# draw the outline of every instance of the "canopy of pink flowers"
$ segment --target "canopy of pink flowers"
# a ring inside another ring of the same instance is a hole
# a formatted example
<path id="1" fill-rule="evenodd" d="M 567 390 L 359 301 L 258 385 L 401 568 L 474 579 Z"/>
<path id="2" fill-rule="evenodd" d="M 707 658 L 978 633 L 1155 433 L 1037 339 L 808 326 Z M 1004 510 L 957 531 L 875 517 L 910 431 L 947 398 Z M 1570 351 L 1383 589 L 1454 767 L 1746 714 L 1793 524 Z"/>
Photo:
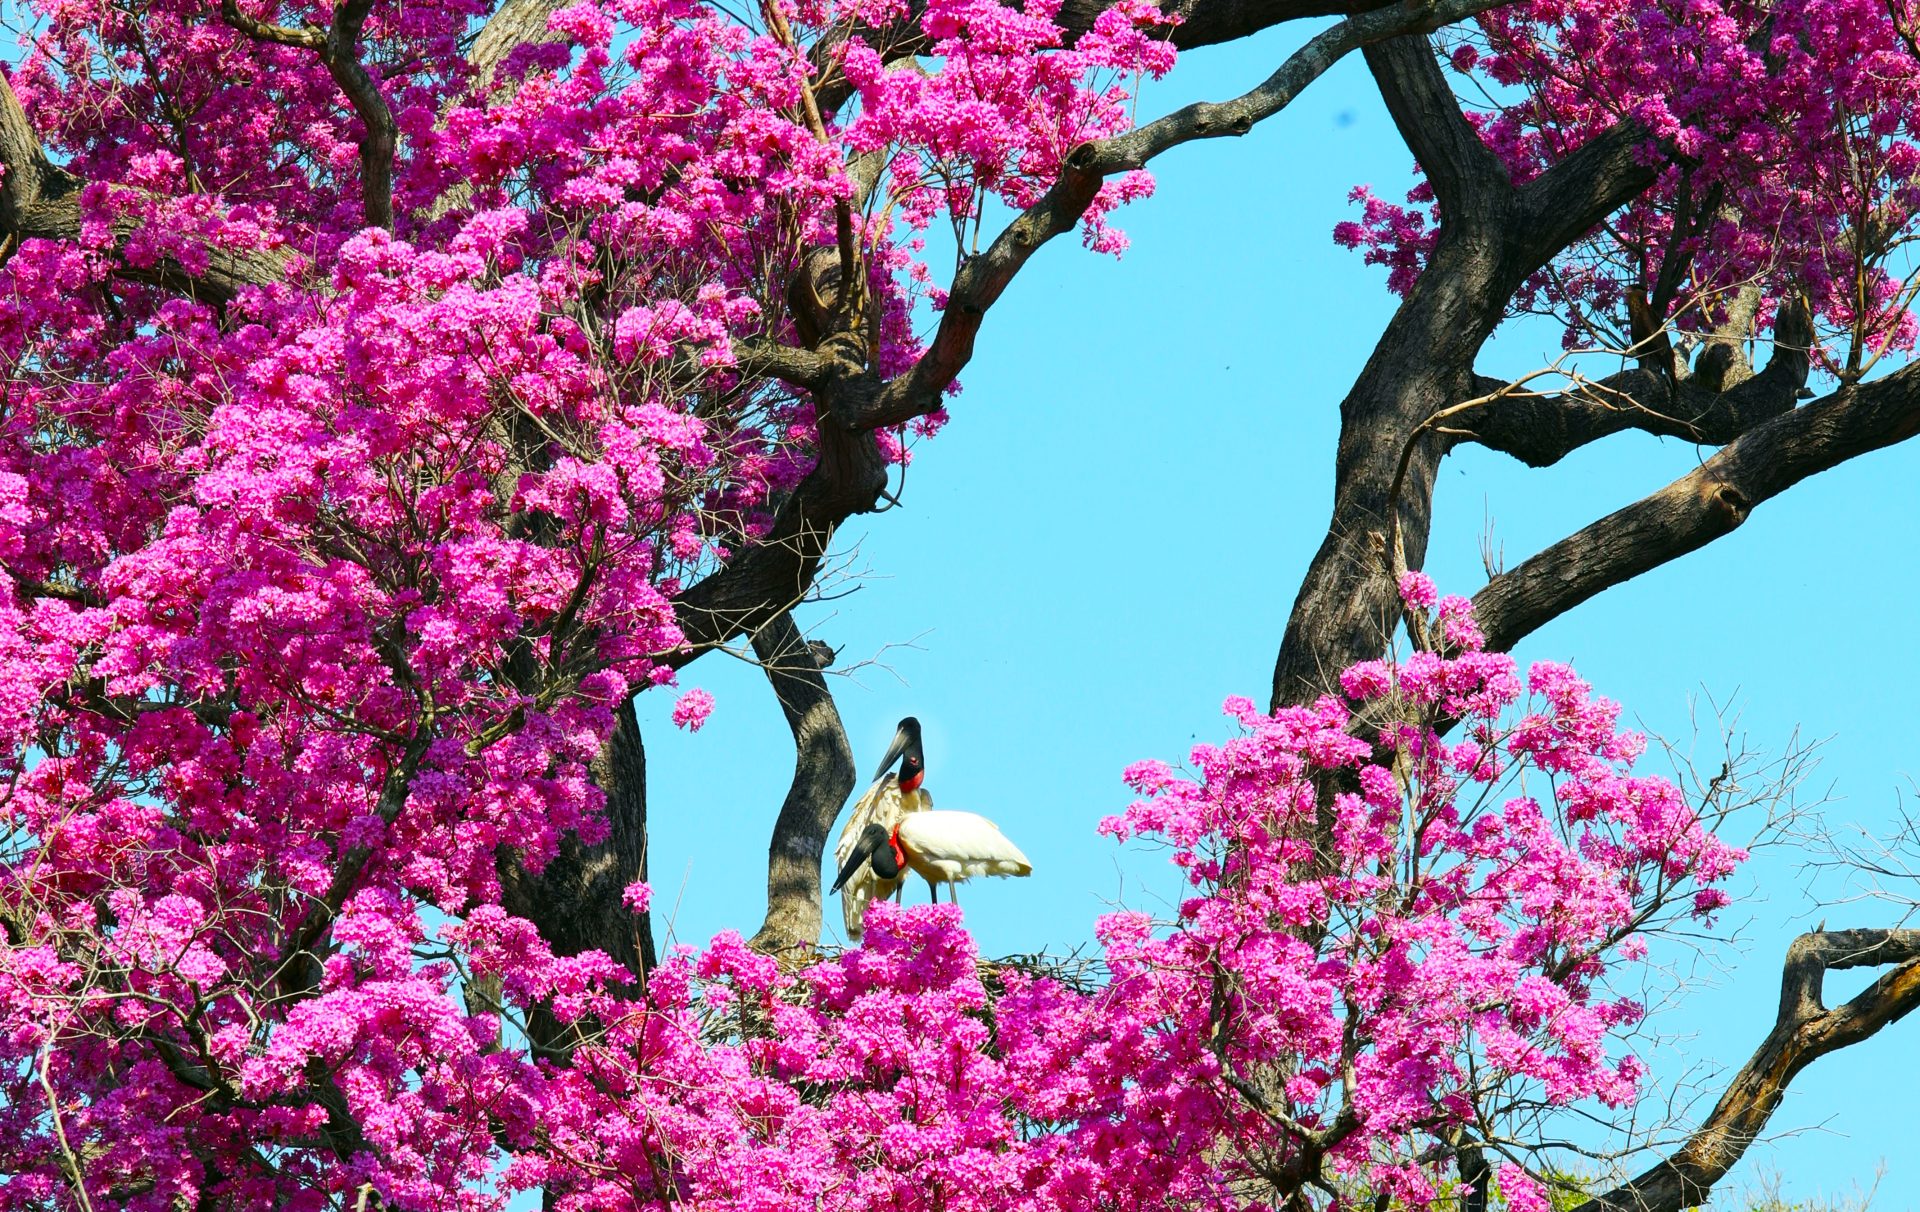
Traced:
<path id="1" fill-rule="evenodd" d="M 394 833 L 332 927 L 337 949 L 317 986 L 290 995 L 263 978 L 263 956 L 332 831 L 301 818 L 273 824 L 227 811 L 224 837 L 205 828 L 217 783 L 239 781 L 259 747 L 293 770 L 326 770 L 275 747 L 264 729 L 172 762 L 204 797 L 165 808 L 74 793 L 50 816 L 60 759 L 43 759 L 16 794 L 12 823 L 40 840 L 2 885 L 14 941 L 0 956 L 0 1011 L 9 1078 L 0 1206 L 32 1208 L 65 1192 L 52 1135 L 89 1149 L 92 1179 L 141 1192 L 100 1204 L 154 1209 L 205 1195 L 247 1206 L 327 1207 L 366 1187 L 394 1208 L 497 1208 L 514 1189 L 546 1187 L 563 1207 L 1052 1209 L 1240 1206 L 1247 1183 L 1319 1165 L 1345 1185 L 1425 1206 L 1448 1173 L 1430 1146 L 1492 1107 L 1632 1104 L 1641 1066 L 1617 1039 L 1644 1011 L 1606 991 L 1606 974 L 1645 955 L 1644 935 L 1674 916 L 1706 916 L 1725 899 L 1716 887 L 1744 855 L 1713 838 L 1672 783 L 1631 773 L 1641 744 L 1569 669 L 1482 652 L 1464 600 L 1447 598 L 1434 620 L 1458 652 L 1358 665 L 1341 678 L 1346 697 L 1264 716 L 1240 698 L 1227 702 L 1241 734 L 1192 753 L 1193 775 L 1145 761 L 1126 772 L 1141 799 L 1101 831 L 1166 844 L 1192 889 L 1170 922 L 1122 911 L 1097 922 L 1105 976 L 1091 983 L 981 963 L 956 906 L 874 907 L 864 948 L 785 973 L 732 934 L 670 955 L 636 993 L 605 955 L 560 958 L 445 856 L 520 816 L 483 813 L 458 789 L 408 810 L 434 846 Z M 497 979 L 511 1023 L 544 1008 L 580 1031 L 568 1061 L 514 1047 L 498 1016 L 463 1005 L 460 984 Z M 1509 1163 L 1499 1185 L 1513 1207 L 1542 1206 L 1534 1179 Z M 457 920 L 429 930 L 423 908 L 444 887 L 467 897 Z M 1354 713 L 1387 707 L 1385 728 L 1369 735 Z M 333 1106 L 311 1094 L 319 1073 L 339 1091 Z M 491 776 L 531 804 L 544 789 Z M 1408 601 L 1432 603 L 1431 586 L 1414 573 Z M 1325 787 L 1335 787 L 1331 822 L 1317 817 Z M 1453 743 L 1432 725 L 1459 721 Z"/>
<path id="2" fill-rule="evenodd" d="M 567 834 L 604 836 L 603 798 L 587 774 L 624 696 L 673 678 L 674 593 L 756 539 L 816 458 L 812 400 L 743 368 L 743 349 L 793 336 L 783 297 L 808 249 L 834 245 L 847 212 L 874 303 L 872 362 L 887 375 L 915 357 L 914 306 L 940 303 L 919 234 L 1044 192 L 1075 145 L 1127 128 L 1132 84 L 1172 65 L 1150 9 L 1120 3 L 1068 48 L 1044 1 L 936 0 L 917 12 L 934 70 L 885 61 L 856 35 L 823 67 L 804 54 L 820 33 L 904 17 L 891 3 L 802 4 L 785 39 L 693 0 L 581 0 L 488 75 L 461 57 L 476 7 L 461 0 L 373 5 L 359 51 L 399 126 L 392 230 L 366 226 L 356 116 L 312 51 L 248 38 L 206 0 L 44 3 L 11 83 L 53 153 L 88 185 L 79 242 L 24 241 L 0 264 L 0 573 L 0 1208 L 487 1208 L 542 1186 L 565 1208 L 1119 1208 L 1234 1204 L 1252 1180 L 1282 1186 L 1312 1171 L 1420 1204 L 1442 1176 L 1428 1147 L 1485 1099 L 1630 1102 L 1639 1070 L 1614 1037 L 1641 1012 L 1601 982 L 1666 908 L 1708 913 L 1736 854 L 1709 837 L 1673 786 L 1630 773 L 1637 744 L 1569 672 L 1482 653 L 1460 602 L 1438 604 L 1450 651 L 1349 670 L 1346 697 L 1266 717 L 1234 701 L 1241 737 L 1195 752 L 1192 775 L 1144 764 L 1128 774 L 1143 799 L 1106 831 L 1167 842 L 1193 888 L 1172 922 L 1123 913 L 1100 922 L 1105 974 L 1089 984 L 981 965 L 953 907 L 874 913 L 864 950 L 784 973 L 731 937 L 667 959 L 637 992 L 605 955 L 559 957 L 501 905 L 501 855 L 541 866 Z M 167 283 L 224 255 L 288 257 L 284 280 L 209 302 Z M 859 103 L 816 130 L 801 91 L 812 73 L 840 72 Z M 1120 249 L 1110 210 L 1147 189 L 1141 177 L 1109 182 L 1084 231 L 1096 250 Z M 566 1055 L 526 1046 L 530 1015 L 574 1026 Z M 240 2 L 247 16 L 297 27 L 331 11 Z M 689 694 L 676 716 L 697 728 L 713 704 Z M 499 1014 L 462 994 L 497 980 Z M 1501 1190 L 1524 1205 L 1530 1180 L 1514 1169 Z"/>

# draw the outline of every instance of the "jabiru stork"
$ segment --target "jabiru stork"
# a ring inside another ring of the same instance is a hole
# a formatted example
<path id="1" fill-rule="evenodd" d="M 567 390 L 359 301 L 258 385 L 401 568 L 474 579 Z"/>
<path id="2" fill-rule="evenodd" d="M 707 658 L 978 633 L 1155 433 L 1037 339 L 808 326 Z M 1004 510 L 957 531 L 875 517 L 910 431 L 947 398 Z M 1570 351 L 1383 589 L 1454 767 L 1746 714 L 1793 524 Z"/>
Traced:
<path id="1" fill-rule="evenodd" d="M 877 879 L 898 886 L 908 868 L 927 879 L 933 901 L 937 904 L 939 884 L 946 883 L 951 901 L 957 904 L 957 884 L 973 876 L 1028 876 L 1033 869 L 1029 860 L 988 818 L 970 812 L 927 810 L 904 815 L 891 830 L 876 822 L 866 825 L 840 870 L 833 890 L 837 891 L 865 867 Z"/>
<path id="2" fill-rule="evenodd" d="M 835 860 L 844 872 L 868 827 L 878 826 L 888 836 L 904 817 L 932 809 L 932 797 L 921 787 L 926 773 L 919 720 L 910 716 L 899 721 L 893 740 L 874 777 L 875 782 L 856 804 L 835 848 Z M 842 876 L 831 891 L 842 891 L 843 916 L 848 938 L 856 942 L 861 936 L 866 908 L 871 900 L 897 894 L 905 880 L 899 872 L 883 877 L 871 864 L 862 870 L 856 863 L 857 877 Z M 891 771 L 895 761 L 902 763 L 898 776 Z"/>

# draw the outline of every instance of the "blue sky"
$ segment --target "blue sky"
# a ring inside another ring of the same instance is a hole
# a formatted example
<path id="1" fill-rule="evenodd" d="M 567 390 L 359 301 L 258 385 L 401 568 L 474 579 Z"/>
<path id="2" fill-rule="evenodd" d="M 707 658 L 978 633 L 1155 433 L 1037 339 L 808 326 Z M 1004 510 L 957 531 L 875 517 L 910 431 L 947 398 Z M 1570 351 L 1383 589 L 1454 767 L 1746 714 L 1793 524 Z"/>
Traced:
<path id="1" fill-rule="evenodd" d="M 1226 735 L 1220 702 L 1235 692 L 1264 702 L 1280 635 L 1303 571 L 1326 526 L 1338 404 L 1392 310 L 1383 275 L 1329 239 L 1356 183 L 1399 197 L 1412 167 L 1356 56 L 1247 138 L 1185 147 L 1155 163 L 1159 193 L 1121 216 L 1135 243 L 1118 263 L 1061 241 L 1036 258 L 988 318 L 947 431 L 918 450 L 901 508 L 852 522 L 841 536 L 852 594 L 802 611 L 802 626 L 871 666 L 832 681 L 864 777 L 905 713 L 925 722 L 930 787 L 939 805 L 992 815 L 1036 863 L 1031 880 L 974 882 L 960 895 L 987 954 L 1069 949 L 1089 941 L 1094 917 L 1118 902 L 1155 909 L 1178 890 L 1161 855 L 1120 849 L 1093 830 L 1129 801 L 1119 772 L 1143 756 L 1181 761 L 1193 743 Z M 1752 744 L 1777 752 L 1794 735 L 1829 739 L 1815 783 L 1834 825 L 1884 826 L 1916 766 L 1913 686 L 1920 668 L 1906 627 L 1920 589 L 1903 535 L 1920 510 L 1920 448 L 1909 445 L 1852 462 L 1766 504 L 1731 538 L 1585 604 L 1527 641 L 1522 659 L 1568 659 L 1651 732 L 1686 738 L 1695 701 L 1733 704 Z M 688 943 L 761 920 L 766 836 L 791 776 L 791 739 L 757 668 L 714 654 L 683 675 L 719 698 L 711 723 L 695 736 L 670 727 L 668 692 L 639 700 L 649 759 L 656 925 Z M 1470 447 L 1444 464 L 1429 568 L 1444 591 L 1471 593 L 1484 582 L 1480 540 L 1490 522 L 1508 565 L 1689 470 L 1703 453 L 1686 444 L 1623 435 L 1540 472 Z M 1887 1164 L 1875 1208 L 1910 1208 L 1920 1201 L 1908 1092 L 1920 1072 L 1920 1023 L 1907 1023 L 1800 1075 L 1773 1128 L 1806 1130 L 1754 1151 L 1731 1185 L 1756 1181 L 1755 1161 L 1786 1173 L 1791 1196 L 1847 1195 Z M 1895 924 L 1893 909 L 1813 906 L 1792 855 L 1773 855 L 1749 867 L 1752 923 L 1716 985 L 1701 977 L 1660 1028 L 1691 1038 L 1649 1057 L 1669 1081 L 1693 1061 L 1738 1066 L 1771 1024 L 1785 942 L 1824 914 L 1830 927 Z M 1145 114 L 1244 91 L 1303 39 L 1298 29 L 1192 55 L 1142 100 Z M 1518 375 L 1552 360 L 1558 332 L 1537 325 L 1503 333 L 1482 359 L 1482 371 Z M 1702 763 L 1718 766 L 1711 733 L 1701 742 Z"/>

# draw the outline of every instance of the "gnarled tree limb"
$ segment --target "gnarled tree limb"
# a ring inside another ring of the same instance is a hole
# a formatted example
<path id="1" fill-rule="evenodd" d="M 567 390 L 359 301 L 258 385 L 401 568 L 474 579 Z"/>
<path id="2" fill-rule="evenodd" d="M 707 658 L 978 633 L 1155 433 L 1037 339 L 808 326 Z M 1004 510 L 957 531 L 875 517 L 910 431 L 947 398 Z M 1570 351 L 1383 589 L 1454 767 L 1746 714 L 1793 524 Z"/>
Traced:
<path id="1" fill-rule="evenodd" d="M 1504 165 L 1467 122 L 1439 66 L 1427 36 L 1399 37 L 1367 47 L 1364 53 L 1384 102 L 1434 192 L 1440 211 L 1465 218 L 1490 217 L 1500 212 L 1513 189 Z"/>
<path id="2" fill-rule="evenodd" d="M 1636 125 L 1624 122 L 1603 133 L 1519 190 L 1501 189 L 1498 182 L 1454 185 L 1462 204 L 1440 213 L 1441 227 L 1428 265 L 1391 321 L 1341 407 L 1342 425 L 1335 470 L 1335 502 L 1330 525 L 1291 609 L 1274 669 L 1271 706 L 1309 702 L 1332 687 L 1340 669 L 1380 654 L 1401 614 L 1398 597 L 1384 557 L 1388 531 L 1399 535 L 1408 567 L 1421 567 L 1429 534 L 1434 474 L 1453 439 L 1431 431 L 1419 437 L 1402 471 L 1402 451 L 1436 413 L 1478 394 L 1471 362 L 1504 315 L 1506 306 L 1526 278 L 1653 182 L 1655 169 L 1639 155 L 1647 139 Z M 1458 112 L 1422 117 L 1427 107 L 1402 109 L 1403 120 L 1452 123 Z M 1485 162 L 1463 150 L 1456 166 L 1462 174 Z M 1438 143 L 1441 137 L 1415 131 L 1410 140 Z M 1432 85 L 1438 69 L 1411 78 Z"/>
<path id="3" fill-rule="evenodd" d="M 857 782 L 851 748 L 822 672 L 821 657 L 802 635 L 789 612 L 781 612 L 753 634 L 753 645 L 795 738 L 795 774 L 772 833 L 768 865 L 768 906 L 764 923 L 751 941 L 753 948 L 777 954 L 804 952 L 818 941 L 822 927 L 821 861 L 830 828 Z"/>
<path id="4" fill-rule="evenodd" d="M 1690 473 L 1649 496 L 1595 522 L 1495 578 L 1474 597 L 1475 615 L 1493 648 L 1508 649 L 1536 628 L 1606 589 L 1699 548 L 1739 527 L 1755 507 L 1804 479 L 1860 455 L 1920 435 L 1920 365 L 1871 382 L 1853 386 L 1751 428 Z"/>
<path id="5" fill-rule="evenodd" d="M 1646 154 L 1651 137 L 1643 126 L 1630 119 L 1621 121 L 1594 137 L 1517 192 L 1518 209 L 1509 239 L 1518 264 L 1530 266 L 1519 273 L 1516 284 L 1593 229 L 1602 219 L 1653 184 L 1659 172 L 1660 160 Z"/>
<path id="6" fill-rule="evenodd" d="M 848 429 L 826 410 L 819 420 L 819 456 L 815 467 L 777 509 L 768 534 L 734 556 L 727 565 L 684 590 L 673 599 L 676 616 L 687 646 L 655 658 L 679 668 L 707 651 L 742 635 L 751 635 L 806 597 L 838 526 L 854 514 L 872 510 L 886 484 L 887 466 L 868 433 Z"/>
<path id="7" fill-rule="evenodd" d="M 1809 352 L 1814 336 L 1807 308 L 1797 303 L 1781 307 L 1773 355 L 1766 369 L 1724 391 L 1714 391 L 1718 376 L 1699 374 L 1679 379 L 1653 369 L 1637 368 L 1556 395 L 1506 394 L 1449 422 L 1449 428 L 1466 431 L 1466 440 L 1509 454 L 1536 468 L 1551 465 L 1581 446 L 1619 432 L 1636 430 L 1708 445 L 1724 445 L 1759 424 L 1793 409 L 1809 374 Z M 1478 376 L 1474 386 L 1481 395 L 1497 392 L 1503 384 Z"/>
<path id="8" fill-rule="evenodd" d="M 1700 1205 L 1764 1129 L 1793 1078 L 1812 1061 L 1870 1037 L 1908 1014 L 1920 1001 L 1920 929 L 1859 929 L 1802 934 L 1789 948 L 1784 967 L 1780 1004 L 1774 1027 L 1738 1073 L 1707 1118 L 1676 1153 L 1625 1184 L 1580 1204 L 1573 1212 L 1677 1212 Z M 1868 989 L 1837 1008 L 1827 1009 L 1821 997 L 1826 972 L 1859 967 L 1892 967 Z"/>

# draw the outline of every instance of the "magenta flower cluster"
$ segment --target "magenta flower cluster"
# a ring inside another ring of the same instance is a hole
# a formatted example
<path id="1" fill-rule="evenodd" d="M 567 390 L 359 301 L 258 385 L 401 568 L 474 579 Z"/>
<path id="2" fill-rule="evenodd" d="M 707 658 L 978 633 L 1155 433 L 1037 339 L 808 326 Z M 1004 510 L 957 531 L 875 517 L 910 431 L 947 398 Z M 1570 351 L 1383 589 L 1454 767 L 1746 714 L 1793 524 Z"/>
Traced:
<path id="1" fill-rule="evenodd" d="M 1627 290 L 1669 283 L 1668 316 L 1686 330 L 1722 321 L 1743 286 L 1759 287 L 1763 326 L 1779 300 L 1804 291 L 1828 333 L 1860 342 L 1867 354 L 1912 350 L 1916 328 L 1902 262 L 1892 254 L 1910 238 L 1920 198 L 1920 62 L 1909 5 L 1871 0 L 1685 0 L 1530 0 L 1497 7 L 1445 35 L 1452 72 L 1463 78 L 1462 94 L 1500 99 L 1472 120 L 1517 184 L 1524 184 L 1619 122 L 1636 122 L 1656 184 L 1522 288 L 1514 307 L 1563 318 L 1568 346 L 1592 345 L 1597 335 L 1583 315 L 1616 313 Z M 1400 206 L 1362 185 L 1352 192 L 1361 214 L 1336 226 L 1335 241 L 1388 268 L 1391 289 L 1406 294 L 1434 246 L 1439 220 L 1431 188 L 1423 180 Z"/>
<path id="2" fill-rule="evenodd" d="M 1480 651 L 1468 605 L 1410 574 L 1403 595 L 1454 647 L 1348 669 L 1339 696 L 1265 716 L 1242 698 L 1226 703 L 1241 735 L 1193 751 L 1194 774 L 1143 761 L 1125 775 L 1142 798 L 1100 831 L 1165 844 L 1192 889 L 1169 922 L 1121 911 L 1097 922 L 1105 976 L 1089 985 L 1026 968 L 983 965 L 954 905 L 873 909 L 864 948 L 784 971 L 733 934 L 667 956 L 639 992 L 604 954 L 559 957 L 476 875 L 471 849 L 560 795 L 509 770 L 582 760 L 594 727 L 523 726 L 513 766 L 472 774 L 443 756 L 393 823 L 339 814 L 338 743 L 308 759 L 255 722 L 237 740 L 204 737 L 182 707 L 146 716 L 126 763 L 154 767 L 146 743 L 177 745 L 157 783 L 172 798 L 88 796 L 106 761 L 51 754 L 18 782 L 9 820 L 41 841 L 1 884 L 15 940 L 0 955 L 0 1046 L 10 1067 L 0 1134 L 0 1208 L 38 1207 L 64 1189 L 53 1133 L 88 1151 L 96 1207 L 159 1208 L 209 1195 L 254 1206 L 323 1207 L 365 1188 L 396 1209 L 499 1208 L 512 1190 L 545 1187 L 566 1212 L 637 1207 L 1055 1209 L 1243 1206 L 1245 1190 L 1310 1158 L 1343 1186 L 1425 1206 L 1450 1176 L 1433 1145 L 1492 1107 L 1632 1104 L 1641 1066 L 1617 1039 L 1644 1008 L 1607 992 L 1609 972 L 1644 955 L 1646 933 L 1723 903 L 1717 886 L 1744 856 L 1711 836 L 1673 784 L 1631 772 L 1642 745 L 1569 669 Z M 303 897 L 324 895 L 324 843 L 334 828 L 369 847 L 368 871 L 331 926 L 336 948 L 314 987 L 289 989 L 258 952 Z M 529 1052 L 501 1030 L 542 1012 L 578 1030 L 567 1058 Z M 1501 1198 L 1523 1212 L 1546 1206 L 1534 1177 L 1511 1161 L 1500 1168 Z M 461 987 L 497 987 L 498 1013 L 462 1002 Z M 431 928 L 423 909 L 434 900 L 457 920 Z M 249 791 L 273 765 L 275 796 Z"/>
<path id="3" fill-rule="evenodd" d="M 1076 145 L 1127 128 L 1133 87 L 1173 62 L 1156 8 L 1119 3 L 1068 47 L 1048 2 L 811 0 L 749 24 L 695 0 L 578 0 L 497 65 L 469 63 L 471 0 L 371 4 L 356 50 L 396 126 L 390 226 L 369 226 L 358 115 L 314 50 L 246 35 L 247 22 L 324 27 L 332 6 L 252 0 L 48 0 L 9 82 L 61 164 L 85 180 L 78 240 L 24 240 L 0 262 L 0 575 L 0 1207 L 493 1209 L 537 1186 L 568 1212 L 645 1207 L 1030 1209 L 1224 1205 L 1311 1171 L 1420 1205 L 1446 1175 L 1432 1148 L 1481 1104 L 1629 1103 L 1639 1071 L 1619 1037 L 1641 1012 L 1604 980 L 1669 913 L 1710 913 L 1737 854 L 1710 837 L 1672 785 L 1631 774 L 1637 743 L 1568 671 L 1483 653 L 1467 607 L 1415 578 L 1405 591 L 1448 648 L 1348 670 L 1339 696 L 1269 717 L 1232 702 L 1243 736 L 1196 752 L 1190 778 L 1153 764 L 1128 773 L 1142 800 L 1105 830 L 1167 843 L 1193 888 L 1171 922 L 1123 912 L 1099 923 L 1105 973 L 1090 982 L 981 962 L 953 907 L 874 913 L 862 951 L 782 970 L 732 936 L 667 957 L 640 988 L 605 954 L 561 956 L 503 905 L 502 870 L 542 871 L 566 837 L 604 838 L 604 800 L 590 773 L 626 696 L 669 682 L 685 644 L 674 596 L 757 540 L 819 455 L 814 401 L 755 362 L 770 342 L 805 345 L 784 296 L 811 252 L 849 240 L 864 274 L 872 370 L 894 375 L 920 351 L 910 316 L 931 290 L 921 232 L 1039 197 Z M 1118 252 L 1112 210 L 1150 187 L 1140 174 L 1109 181 L 1085 222 L 1090 247 Z M 916 19 L 933 65 L 884 60 L 858 31 Z M 275 264 L 274 285 L 184 292 L 234 258 Z M 809 115 L 808 83 L 857 92 L 849 117 Z M 941 422 L 874 436 L 892 460 Z M 1502 1196 L 1528 1212 L 1544 1197 L 1514 1168 Z M 672 714 L 698 730 L 714 703 L 692 690 Z"/>

